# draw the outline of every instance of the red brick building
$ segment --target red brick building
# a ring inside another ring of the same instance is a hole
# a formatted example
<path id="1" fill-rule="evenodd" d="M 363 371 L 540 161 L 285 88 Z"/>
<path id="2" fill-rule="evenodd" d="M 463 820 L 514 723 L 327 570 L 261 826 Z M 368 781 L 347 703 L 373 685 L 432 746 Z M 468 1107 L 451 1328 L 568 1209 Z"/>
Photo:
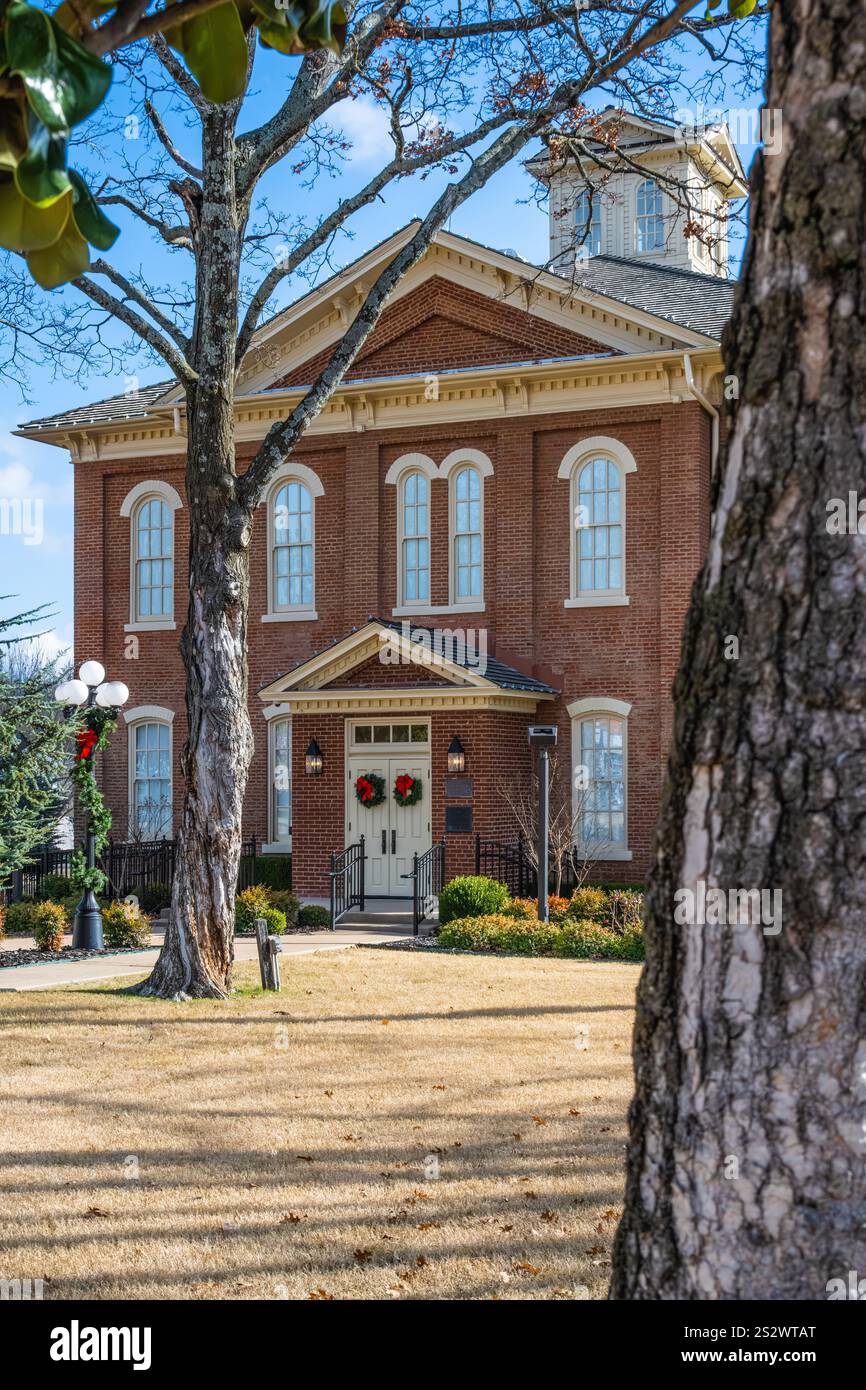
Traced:
<path id="1" fill-rule="evenodd" d="M 328 855 L 366 833 L 369 892 L 402 896 L 411 855 L 445 835 L 449 872 L 472 867 L 475 834 L 512 839 L 515 827 L 503 790 L 529 778 L 528 724 L 557 723 L 559 774 L 572 789 L 576 842 L 598 852 L 603 878 L 640 881 L 648 866 L 671 716 L 671 690 L 689 592 L 708 538 L 710 476 L 718 435 L 719 339 L 734 289 L 726 279 L 634 256 L 597 255 L 582 263 L 577 281 L 531 267 L 515 256 L 443 232 L 402 285 L 342 387 L 269 488 L 251 546 L 250 706 L 255 742 L 243 827 L 270 853 L 292 852 L 295 885 L 307 897 L 325 894 Z M 20 433 L 70 449 L 75 473 L 75 658 L 96 657 L 131 689 L 130 700 L 102 767 L 117 834 L 172 835 L 183 789 L 179 758 L 185 735 L 184 673 L 177 647 L 186 609 L 187 515 L 184 487 L 184 403 L 178 388 L 166 383 L 27 425 Z M 411 228 L 390 238 L 262 327 L 242 368 L 237 404 L 239 468 L 273 421 L 290 411 L 342 333 L 377 272 L 402 245 Z M 356 779 L 369 773 L 383 778 L 386 798 L 372 809 L 357 800 Z M 398 776 L 420 780 L 420 801 L 402 807 L 391 793 Z M 321 751 L 321 773 L 304 771 L 311 745 Z M 463 770 L 448 772 L 448 749 L 463 748 Z"/>

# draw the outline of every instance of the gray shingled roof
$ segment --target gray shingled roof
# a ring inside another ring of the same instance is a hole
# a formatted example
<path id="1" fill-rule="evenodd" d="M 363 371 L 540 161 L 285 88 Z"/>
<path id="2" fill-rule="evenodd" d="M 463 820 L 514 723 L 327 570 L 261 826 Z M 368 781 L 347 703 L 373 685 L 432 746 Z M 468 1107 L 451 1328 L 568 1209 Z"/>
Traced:
<path id="1" fill-rule="evenodd" d="M 576 283 L 620 301 L 719 340 L 731 313 L 737 282 L 670 266 L 654 265 L 613 256 L 599 255 L 588 259 L 576 273 Z"/>
<path id="2" fill-rule="evenodd" d="M 533 677 L 518 671 L 488 654 L 486 658 L 486 667 L 481 674 L 493 684 L 504 689 L 520 690 L 542 694 L 559 694 L 555 688 Z M 290 673 L 298 670 L 340 643 L 360 629 L 352 628 L 349 633 L 335 639 L 324 648 L 307 656 L 285 672 L 268 680 L 258 689 L 263 689 Z M 431 647 L 435 651 L 433 635 L 438 629 L 425 627 L 413 621 L 410 626 L 413 638 L 417 633 L 419 643 L 429 640 Z M 402 623 L 380 619 L 371 614 L 362 626 L 375 623 L 382 628 L 387 628 L 398 634 L 403 634 Z M 477 670 L 477 666 L 468 661 L 460 661 L 456 652 L 452 659 L 466 670 Z"/>
<path id="3" fill-rule="evenodd" d="M 148 414 L 151 406 L 176 383 L 172 380 L 165 380 L 139 389 L 136 395 L 122 394 L 23 424 L 20 429 L 72 429 L 98 423 L 122 422 L 127 419 L 140 419 Z"/>

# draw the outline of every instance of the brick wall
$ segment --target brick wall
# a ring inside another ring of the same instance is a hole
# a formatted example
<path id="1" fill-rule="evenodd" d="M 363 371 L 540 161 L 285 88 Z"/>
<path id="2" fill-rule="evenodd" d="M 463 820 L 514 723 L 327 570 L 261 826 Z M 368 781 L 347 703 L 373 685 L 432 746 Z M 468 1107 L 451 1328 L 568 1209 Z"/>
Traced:
<path id="1" fill-rule="evenodd" d="M 566 703 L 584 696 L 609 696 L 630 702 L 629 842 L 635 854 L 631 863 L 606 867 L 606 877 L 639 879 L 648 867 L 671 714 L 670 693 L 690 587 L 705 551 L 708 521 L 709 427 L 697 402 L 503 419 L 463 433 L 458 425 L 362 433 L 304 442 L 295 455 L 321 478 L 325 494 L 316 501 L 316 621 L 265 623 L 267 568 L 265 507 L 256 516 L 250 557 L 251 607 L 249 630 L 250 706 L 256 749 L 245 809 L 245 832 L 268 838 L 267 728 L 257 690 L 363 622 L 370 613 L 389 619 L 396 599 L 396 488 L 383 482 L 390 462 L 413 449 L 428 453 L 437 464 L 456 447 L 470 445 L 488 454 L 496 471 L 485 483 L 485 613 L 420 617 L 425 624 L 486 630 L 490 653 L 561 688 L 562 699 L 539 708 L 540 718 L 559 721 L 561 748 L 570 746 Z M 129 634 L 130 522 L 118 513 L 130 487 L 145 478 L 164 478 L 184 496 L 182 459 L 90 461 L 76 463 L 76 653 L 79 660 L 95 655 L 131 688 L 130 705 L 153 703 L 173 709 L 175 817 L 183 794 L 178 759 L 185 732 L 184 679 L 177 644 L 185 612 L 187 512 L 176 512 L 176 631 Z M 569 590 L 569 488 L 556 474 L 564 454 L 577 440 L 600 433 L 619 439 L 633 452 L 638 466 L 627 478 L 627 607 L 575 609 L 562 606 Z M 126 833 L 127 764 L 126 727 L 122 725 L 103 761 L 106 792 L 115 811 L 115 834 Z M 447 601 L 447 483 L 432 483 L 433 603 Z M 308 843 L 316 864 L 342 842 L 342 783 L 339 816 L 317 803 L 314 835 L 294 813 L 296 853 Z M 492 717 L 485 746 L 511 762 L 525 746 L 525 726 L 512 716 Z M 322 721 L 295 721 L 294 753 L 299 756 Z M 482 812 L 493 823 L 493 805 Z"/>

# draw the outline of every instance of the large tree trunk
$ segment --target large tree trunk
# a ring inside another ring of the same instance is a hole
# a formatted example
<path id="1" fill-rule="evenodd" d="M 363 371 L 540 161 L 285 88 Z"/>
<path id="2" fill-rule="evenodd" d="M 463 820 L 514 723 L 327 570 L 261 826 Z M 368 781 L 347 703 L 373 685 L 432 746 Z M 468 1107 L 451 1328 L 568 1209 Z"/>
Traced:
<path id="1" fill-rule="evenodd" d="M 866 186 L 866 11 L 847 0 L 797 0 L 772 6 L 768 106 L 783 113 L 783 153 L 758 160 L 744 282 L 724 350 L 741 392 L 717 491 L 709 556 L 694 593 L 677 684 L 675 736 L 648 899 L 647 960 L 639 991 L 626 1208 L 616 1241 L 611 1297 L 623 1299 L 825 1299 L 829 1281 L 866 1273 L 866 844 L 866 621 L 866 540 L 828 530 L 828 503 L 866 492 Z M 782 892 L 782 926 L 676 925 L 675 894 L 700 882 L 725 889 L 754 887 Z"/>
<path id="2" fill-rule="evenodd" d="M 233 952 L 235 896 L 241 846 L 242 807 L 253 746 L 247 703 L 248 552 L 251 520 L 236 498 L 233 407 L 241 215 L 235 201 L 233 122 L 221 107 L 203 121 L 204 185 L 197 242 L 198 306 L 191 359 L 200 379 L 188 391 L 187 499 L 190 525 L 189 608 L 181 643 L 187 678 L 188 738 L 181 757 L 185 788 L 169 926 L 157 966 L 140 990 L 163 997 L 224 997 L 230 988 Z"/>

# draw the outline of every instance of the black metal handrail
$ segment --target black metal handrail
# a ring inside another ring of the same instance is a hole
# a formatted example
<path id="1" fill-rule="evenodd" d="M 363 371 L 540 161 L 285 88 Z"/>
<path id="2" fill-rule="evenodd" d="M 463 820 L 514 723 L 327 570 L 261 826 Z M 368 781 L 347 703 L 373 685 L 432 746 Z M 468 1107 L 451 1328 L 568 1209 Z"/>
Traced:
<path id="1" fill-rule="evenodd" d="M 343 852 L 331 852 L 329 873 L 331 929 L 335 929 L 338 922 L 353 907 L 358 906 L 362 912 L 365 908 L 365 838 L 362 834 L 358 842 L 347 847 Z"/>
<path id="2" fill-rule="evenodd" d="M 432 914 L 435 901 L 445 882 L 445 842 L 444 838 L 420 855 L 416 852 L 413 856 L 413 870 L 401 877 L 413 880 L 413 934 L 417 936 L 420 923 Z"/>

